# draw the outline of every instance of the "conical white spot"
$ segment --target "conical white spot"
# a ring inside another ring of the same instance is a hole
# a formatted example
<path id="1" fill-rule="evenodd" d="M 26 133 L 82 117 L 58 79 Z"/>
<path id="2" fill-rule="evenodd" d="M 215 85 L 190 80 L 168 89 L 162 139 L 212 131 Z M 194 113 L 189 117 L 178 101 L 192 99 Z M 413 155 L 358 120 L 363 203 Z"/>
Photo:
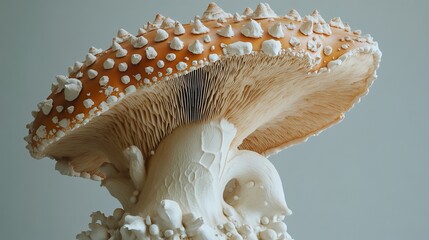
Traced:
<path id="1" fill-rule="evenodd" d="M 147 39 L 142 36 L 138 36 L 140 37 L 132 37 L 130 43 L 131 41 L 132 46 L 135 48 L 141 48 L 147 44 L 148 43 Z"/>
<path id="2" fill-rule="evenodd" d="M 93 54 L 89 53 L 87 53 L 85 59 L 85 66 L 89 66 L 93 64 L 96 60 L 96 58 Z"/>
<path id="3" fill-rule="evenodd" d="M 125 38 L 129 37 L 131 34 L 127 31 L 126 30 L 121 28 L 122 29 L 119 29 L 117 33 L 117 37 L 124 39 Z"/>
<path id="4" fill-rule="evenodd" d="M 306 22 L 305 22 L 301 25 L 300 29 L 299 29 L 301 33 L 307 36 L 311 35 L 312 33 L 313 35 L 313 22 L 314 21 L 310 20 Z"/>
<path id="5" fill-rule="evenodd" d="M 184 46 L 183 40 L 182 42 L 179 38 L 180 37 L 174 37 L 170 43 L 170 48 L 176 50 L 182 50 Z"/>
<path id="6" fill-rule="evenodd" d="M 241 22 L 242 20 L 242 19 L 241 15 L 236 12 L 233 16 L 233 22 Z"/>
<path id="7" fill-rule="evenodd" d="M 242 34 L 247 37 L 254 38 L 261 38 L 263 34 L 263 31 L 259 23 L 252 19 L 248 23 L 244 25 L 241 31 Z"/>
<path id="8" fill-rule="evenodd" d="M 302 19 L 299 13 L 294 9 L 290 10 L 285 16 L 285 18 L 296 21 L 301 21 Z"/>
<path id="9" fill-rule="evenodd" d="M 203 24 L 199 19 L 195 19 L 195 20 L 193 24 L 191 32 L 194 34 L 203 34 L 209 32 L 209 29 L 205 26 Z"/>
<path id="10" fill-rule="evenodd" d="M 119 48 L 116 52 L 116 56 L 117 58 L 121 58 L 126 56 L 128 52 L 126 49 L 122 48 L 120 50 Z"/>
<path id="11" fill-rule="evenodd" d="M 155 18 L 153 22 L 153 23 L 158 25 L 162 23 L 166 18 L 166 17 L 158 13 L 159 14 L 156 14 Z"/>
<path id="12" fill-rule="evenodd" d="M 125 72 L 128 68 L 128 67 L 127 63 L 123 62 L 118 65 L 118 70 L 121 72 Z"/>
<path id="13" fill-rule="evenodd" d="M 147 47 L 145 50 L 147 59 L 151 60 L 156 58 L 157 54 L 156 50 L 152 47 Z"/>
<path id="14" fill-rule="evenodd" d="M 253 20 L 254 19 L 259 19 L 272 18 L 276 18 L 278 17 L 270 8 L 270 11 L 268 11 L 267 4 L 261 3 L 259 3 L 257 7 L 251 16 Z"/>
<path id="15" fill-rule="evenodd" d="M 142 35 L 148 32 L 143 28 L 139 28 L 138 31 L 138 35 Z"/>
<path id="16" fill-rule="evenodd" d="M 100 48 L 96 48 L 92 46 L 91 48 L 90 46 L 89 53 L 90 53 L 94 55 L 96 55 L 102 52 L 103 50 Z"/>
<path id="17" fill-rule="evenodd" d="M 134 65 L 138 64 L 141 60 L 142 58 L 143 57 L 139 54 L 133 54 L 131 57 L 131 63 Z"/>
<path id="18" fill-rule="evenodd" d="M 319 10 L 314 10 L 311 15 L 316 23 L 320 23 L 323 24 L 327 22 L 323 19 L 323 18 L 318 11 Z"/>
<path id="19" fill-rule="evenodd" d="M 175 23 L 174 30 L 174 35 L 181 35 L 185 33 L 185 30 L 183 26 L 180 22 L 176 21 Z"/>
<path id="20" fill-rule="evenodd" d="M 217 31 L 217 34 L 224 37 L 228 37 L 229 38 L 234 36 L 234 31 L 233 33 L 232 27 L 231 25 L 227 25 L 227 26 Z"/>
<path id="21" fill-rule="evenodd" d="M 199 40 L 196 40 L 188 46 L 188 50 L 194 54 L 201 54 L 204 50 L 203 46 L 200 42 Z"/>
<path id="22" fill-rule="evenodd" d="M 333 27 L 341 29 L 344 29 L 345 27 L 344 23 L 342 22 L 341 18 L 337 17 L 336 17 L 332 19 L 331 19 L 329 23 L 330 26 Z"/>
<path id="23" fill-rule="evenodd" d="M 161 42 L 167 39 L 169 35 L 168 34 L 164 29 L 158 29 L 156 33 L 155 40 L 155 42 Z"/>
<path id="24" fill-rule="evenodd" d="M 103 64 L 103 68 L 106 70 L 111 69 L 113 68 L 115 63 L 113 59 L 109 58 L 108 59 L 107 58 Z"/>
<path id="25" fill-rule="evenodd" d="M 164 20 L 161 25 L 160 28 L 165 29 L 167 29 L 174 28 L 175 24 L 175 21 L 168 17 L 165 19 Z"/>
<path id="26" fill-rule="evenodd" d="M 53 99 L 47 99 L 42 101 L 38 104 L 38 108 L 42 111 L 44 115 L 48 115 L 51 111 L 53 107 Z"/>
<path id="27" fill-rule="evenodd" d="M 113 51 L 118 51 L 116 50 L 122 49 L 122 47 L 118 42 L 114 41 L 112 43 L 112 47 L 111 47 Z"/>
<path id="28" fill-rule="evenodd" d="M 293 47 L 296 47 L 300 45 L 300 40 L 297 38 L 292 36 L 289 42 Z"/>
<path id="29" fill-rule="evenodd" d="M 251 16 L 253 14 L 253 10 L 251 8 L 247 7 L 244 9 L 242 16 L 243 15 L 248 17 Z"/>
<path id="30" fill-rule="evenodd" d="M 275 24 L 271 26 L 268 30 L 268 32 L 272 37 L 279 38 L 283 38 L 284 36 L 283 30 L 282 28 L 282 24 L 280 23 L 275 23 Z"/>
<path id="31" fill-rule="evenodd" d="M 220 18 L 230 18 L 231 16 L 231 14 L 224 12 L 224 10 L 220 8 L 217 4 L 212 2 L 212 3 L 209 4 L 206 10 L 203 14 L 201 19 L 204 21 L 216 20 Z"/>
<path id="32" fill-rule="evenodd" d="M 87 72 L 89 79 L 94 79 L 98 74 L 98 72 L 92 69 L 89 69 Z"/>

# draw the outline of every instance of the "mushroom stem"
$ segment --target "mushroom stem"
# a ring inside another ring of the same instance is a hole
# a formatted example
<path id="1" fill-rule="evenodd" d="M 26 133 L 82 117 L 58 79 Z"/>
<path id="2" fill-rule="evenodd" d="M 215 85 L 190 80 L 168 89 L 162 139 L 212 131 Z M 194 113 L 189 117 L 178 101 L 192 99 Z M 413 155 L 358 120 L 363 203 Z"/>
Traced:
<path id="1" fill-rule="evenodd" d="M 132 210 L 132 214 L 146 214 L 153 215 L 156 211 L 162 200 L 169 199 L 176 201 L 180 206 L 183 213 L 192 213 L 196 218 L 203 217 L 205 223 L 214 226 L 220 222 L 227 222 L 227 218 L 222 214 L 223 192 L 221 177 L 228 159 L 232 155 L 230 151 L 230 145 L 236 134 L 236 129 L 232 124 L 225 120 L 221 120 L 208 123 L 197 124 L 195 123 L 177 129 L 163 140 L 157 149 L 155 155 L 148 161 L 147 174 L 139 200 Z"/>
<path id="2" fill-rule="evenodd" d="M 247 225 L 259 231 L 267 229 L 266 225 L 290 213 L 285 201 L 280 177 L 272 164 L 264 157 L 254 152 L 241 150 L 231 147 L 236 135 L 237 131 L 233 124 L 224 119 L 204 123 L 194 123 L 176 129 L 161 142 L 154 155 L 147 161 L 146 170 L 142 164 L 143 159 L 137 147 L 133 146 L 125 150 L 124 154 L 130 161 L 131 180 L 128 180 L 129 187 L 137 187 L 142 183 L 140 195 L 136 202 L 131 202 L 127 199 L 120 199 L 125 211 L 132 215 L 139 216 L 149 216 L 161 231 L 170 230 L 170 233 L 180 234 L 180 229 L 186 228 L 187 234 L 194 239 L 223 239 L 218 237 L 228 233 L 239 236 L 237 229 L 242 226 Z M 125 181 L 117 186 L 123 190 Z M 133 193 L 129 189 L 126 194 L 128 196 Z M 114 194 L 117 198 L 124 197 L 119 194 Z M 105 186 L 111 188 L 112 183 Z M 109 189 L 112 193 L 116 192 Z"/>

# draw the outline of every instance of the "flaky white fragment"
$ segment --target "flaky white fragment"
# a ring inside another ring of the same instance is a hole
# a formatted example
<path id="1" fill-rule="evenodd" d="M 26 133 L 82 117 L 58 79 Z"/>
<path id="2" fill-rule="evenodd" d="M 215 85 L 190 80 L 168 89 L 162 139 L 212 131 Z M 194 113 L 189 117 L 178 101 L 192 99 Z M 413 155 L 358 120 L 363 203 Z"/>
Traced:
<path id="1" fill-rule="evenodd" d="M 85 66 L 89 66 L 93 64 L 96 60 L 96 56 L 90 53 L 87 53 L 85 59 Z"/>
<path id="2" fill-rule="evenodd" d="M 209 54 L 209 60 L 210 62 L 214 62 L 218 60 L 219 60 L 219 56 L 216 54 Z"/>
<path id="3" fill-rule="evenodd" d="M 172 62 L 170 61 L 174 61 L 176 59 L 176 55 L 173 53 L 168 53 L 166 56 L 166 60 Z"/>
<path id="4" fill-rule="evenodd" d="M 107 76 L 102 76 L 99 80 L 99 85 L 103 87 L 106 86 L 107 86 L 107 85 L 109 81 L 109 77 Z"/>
<path id="5" fill-rule="evenodd" d="M 308 50 L 312 51 L 310 52 L 315 52 L 319 49 L 320 45 L 320 43 L 312 39 L 309 39 L 307 43 L 307 46 Z"/>
<path id="6" fill-rule="evenodd" d="M 242 55 L 249 54 L 251 53 L 253 49 L 253 45 L 249 42 L 243 42 L 239 41 L 225 46 L 223 49 L 223 53 L 226 55 L 232 56 L 233 55 Z"/>
<path id="7" fill-rule="evenodd" d="M 280 54 L 281 50 L 281 42 L 277 40 L 271 39 L 269 40 L 267 40 L 262 43 L 262 51 L 266 54 L 270 56 L 276 56 Z"/>
<path id="8" fill-rule="evenodd" d="M 75 106 L 70 106 L 68 108 L 67 106 L 67 111 L 70 115 L 71 114 L 73 113 L 75 108 L 73 107 Z"/>
<path id="9" fill-rule="evenodd" d="M 331 35 L 332 33 L 332 31 L 330 27 L 327 23 L 321 24 L 323 23 L 317 23 L 315 24 L 314 25 L 314 32 L 321 34 Z"/>
<path id="10" fill-rule="evenodd" d="M 121 77 L 121 82 L 124 84 L 129 84 L 130 82 L 130 77 L 127 75 L 125 75 Z"/>
<path id="11" fill-rule="evenodd" d="M 138 36 L 140 37 L 132 37 L 130 41 L 130 42 L 134 48 L 141 48 L 147 44 L 148 42 L 148 40 L 142 36 Z"/>
<path id="12" fill-rule="evenodd" d="M 187 64 L 186 63 L 181 61 L 182 62 L 180 62 L 176 65 L 176 69 L 180 71 L 185 70 L 187 68 Z"/>
<path id="13" fill-rule="evenodd" d="M 131 63 L 134 65 L 138 64 L 142 59 L 142 56 L 139 54 L 133 54 L 131 57 Z"/>
<path id="14" fill-rule="evenodd" d="M 323 50 L 324 54 L 327 56 L 331 55 L 333 51 L 332 47 L 330 46 L 325 46 Z"/>
<path id="15" fill-rule="evenodd" d="M 211 42 L 211 38 L 210 35 L 206 35 L 203 37 L 203 41 L 206 43 L 207 43 Z"/>
<path id="16" fill-rule="evenodd" d="M 124 72 L 127 71 L 128 67 L 127 63 L 123 62 L 118 65 L 118 69 L 120 72 Z"/>
<path id="17" fill-rule="evenodd" d="M 131 85 L 125 88 L 125 92 L 126 94 L 130 94 L 136 92 L 137 90 L 135 86 L 133 85 Z"/>
<path id="18" fill-rule="evenodd" d="M 48 99 L 41 101 L 38 105 L 38 107 L 42 112 L 44 115 L 48 115 L 51 111 L 53 107 L 53 99 Z"/>
<path id="19" fill-rule="evenodd" d="M 157 53 L 155 49 L 152 47 L 150 46 L 145 49 L 146 54 L 146 58 L 150 60 L 155 59 L 157 55 Z"/>
<path id="20" fill-rule="evenodd" d="M 84 105 L 86 109 L 87 107 L 87 109 L 92 107 L 94 105 L 94 101 L 92 99 L 88 98 L 89 99 L 85 99 L 83 102 L 83 106 Z"/>
<path id="21" fill-rule="evenodd" d="M 82 83 L 80 80 L 72 78 L 68 78 L 70 79 L 67 79 L 67 83 L 64 86 L 64 88 L 65 100 L 70 101 L 72 101 L 76 99 L 79 95 L 82 89 Z"/>
<path id="22" fill-rule="evenodd" d="M 92 46 L 92 48 L 91 46 L 88 52 L 94 55 L 96 55 L 102 52 L 103 50 L 101 48 L 97 48 Z"/>
<path id="23" fill-rule="evenodd" d="M 91 69 L 90 68 L 87 72 L 89 79 L 94 79 L 98 74 L 99 73 L 95 70 Z"/>
<path id="24" fill-rule="evenodd" d="M 164 61 L 162 60 L 158 60 L 157 64 L 158 68 L 163 68 L 165 65 Z"/>
<path id="25" fill-rule="evenodd" d="M 154 68 L 150 66 L 146 67 L 145 68 L 145 72 L 149 75 L 150 75 L 154 72 Z"/>
<path id="26" fill-rule="evenodd" d="M 114 67 L 115 61 L 113 59 L 109 58 L 105 60 L 103 64 L 103 68 L 106 70 L 112 69 Z"/>

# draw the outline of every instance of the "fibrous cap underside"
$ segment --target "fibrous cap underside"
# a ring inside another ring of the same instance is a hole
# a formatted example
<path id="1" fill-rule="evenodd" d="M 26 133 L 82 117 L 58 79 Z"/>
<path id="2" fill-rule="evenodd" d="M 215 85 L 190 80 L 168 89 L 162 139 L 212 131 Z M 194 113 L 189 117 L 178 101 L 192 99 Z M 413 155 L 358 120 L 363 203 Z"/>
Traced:
<path id="1" fill-rule="evenodd" d="M 192 122 L 200 122 L 224 118 L 234 124 L 238 131 L 232 147 L 254 151 L 266 155 L 280 150 L 290 145 L 304 141 L 309 137 L 338 122 L 360 97 L 366 93 L 373 80 L 379 59 L 379 51 L 369 52 L 355 51 L 343 60 L 342 64 L 328 71 L 316 74 L 308 74 L 308 67 L 304 56 L 284 54 L 274 57 L 263 54 L 256 54 L 241 56 L 234 56 L 172 79 L 154 85 L 148 89 L 141 89 L 125 98 L 108 111 L 95 118 L 89 123 L 69 133 L 57 142 L 46 148 L 44 154 L 60 159 L 67 159 L 77 172 L 87 172 L 104 178 L 99 168 L 104 162 L 110 162 L 119 170 L 127 168 L 127 164 L 122 155 L 122 150 L 132 145 L 136 145 L 140 148 L 145 159 L 149 159 L 161 141 L 176 128 Z"/>

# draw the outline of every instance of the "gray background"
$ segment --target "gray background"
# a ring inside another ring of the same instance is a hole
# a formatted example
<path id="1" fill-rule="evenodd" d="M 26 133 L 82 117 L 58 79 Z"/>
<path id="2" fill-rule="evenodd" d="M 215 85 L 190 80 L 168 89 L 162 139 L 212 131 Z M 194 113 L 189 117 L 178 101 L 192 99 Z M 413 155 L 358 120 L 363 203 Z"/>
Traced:
<path id="1" fill-rule="evenodd" d="M 294 7 L 303 15 L 308 14 L 314 9 L 318 9 L 326 20 L 339 15 L 355 29 L 362 29 L 364 33 L 371 33 L 379 42 L 383 57 L 378 79 L 367 97 L 350 112 L 342 123 L 311 139 L 306 143 L 295 146 L 271 157 L 282 177 L 288 203 L 295 213 L 286 219 L 291 234 L 298 240 L 327 239 L 376 240 L 428 239 L 429 219 L 429 165 L 428 160 L 429 108 L 428 46 L 429 30 L 427 16 L 429 9 L 428 0 L 365 0 L 283 1 L 268 1 L 279 15 Z M 77 60 L 81 60 L 91 45 L 106 48 L 119 27 L 123 27 L 134 33 L 147 21 L 151 21 L 157 12 L 185 22 L 204 11 L 208 1 L 124 1 L 100 0 L 46 1 L 0 0 L 0 96 L 1 100 L 0 133 L 0 239 L 74 239 L 75 234 L 87 228 L 90 212 L 99 210 L 109 213 L 120 205 L 97 182 L 62 176 L 54 170 L 54 162 L 47 159 L 39 161 L 32 159 L 24 148 L 25 124 L 31 120 L 30 111 L 34 109 L 37 103 L 48 95 L 55 75 L 65 73 L 67 67 Z M 229 1 L 217 1 L 228 12 L 241 12 L 246 5 L 255 8 L 257 1 Z"/>

